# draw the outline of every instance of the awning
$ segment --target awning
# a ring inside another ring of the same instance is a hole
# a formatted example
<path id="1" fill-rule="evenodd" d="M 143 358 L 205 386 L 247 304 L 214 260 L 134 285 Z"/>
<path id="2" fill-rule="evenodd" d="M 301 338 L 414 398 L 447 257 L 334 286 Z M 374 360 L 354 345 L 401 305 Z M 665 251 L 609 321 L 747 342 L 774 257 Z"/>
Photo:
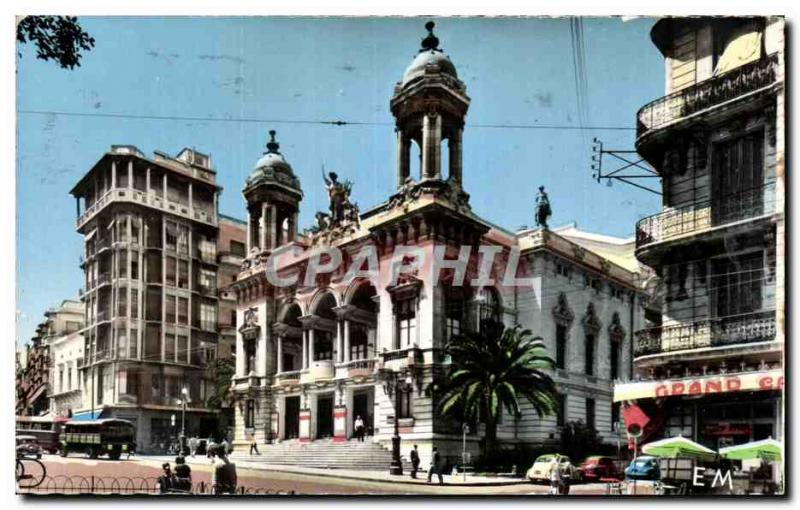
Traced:
<path id="1" fill-rule="evenodd" d="M 677 436 L 664 439 L 647 444 L 642 447 L 642 452 L 645 454 L 663 458 L 690 458 L 704 460 L 708 460 L 712 459 L 717 455 L 714 451 L 702 445 L 682 436 Z"/>
<path id="2" fill-rule="evenodd" d="M 94 411 L 89 411 L 74 413 L 70 421 L 89 421 L 98 419 L 102 417 L 104 409 L 99 409 Z"/>
<path id="3" fill-rule="evenodd" d="M 714 72 L 714 76 L 720 75 L 744 64 L 758 60 L 761 56 L 762 39 L 762 35 L 753 22 L 745 25 L 736 31 L 728 43 L 719 59 Z"/>
<path id="4" fill-rule="evenodd" d="M 781 369 L 726 375 L 713 375 L 690 378 L 626 383 L 615 385 L 614 390 L 614 401 L 633 401 L 641 399 L 696 395 L 704 395 L 718 393 L 727 393 L 751 391 L 759 391 L 782 390 L 784 386 L 784 375 Z"/>
<path id="5" fill-rule="evenodd" d="M 770 438 L 765 440 L 756 441 L 744 444 L 732 446 L 720 449 L 720 454 L 724 457 L 734 460 L 749 460 L 753 459 L 774 460 L 781 460 L 782 456 L 782 444 L 778 441 Z"/>

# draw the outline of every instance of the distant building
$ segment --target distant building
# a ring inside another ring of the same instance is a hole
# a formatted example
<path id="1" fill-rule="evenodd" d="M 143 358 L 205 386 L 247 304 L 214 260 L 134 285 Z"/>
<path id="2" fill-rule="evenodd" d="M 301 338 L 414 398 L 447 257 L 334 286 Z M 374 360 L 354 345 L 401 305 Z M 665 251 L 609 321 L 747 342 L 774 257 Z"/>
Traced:
<path id="1" fill-rule="evenodd" d="M 651 38 L 665 59 L 667 95 L 642 107 L 637 114 L 637 151 L 658 171 L 663 183 L 663 211 L 639 221 L 636 230 L 636 257 L 659 275 L 653 286 L 662 311 L 647 328 L 637 331 L 634 344 L 634 380 L 616 386 L 615 401 L 625 403 L 625 424 L 642 428 L 641 442 L 681 434 L 716 450 L 729 445 L 784 436 L 785 254 L 785 98 L 784 18 L 780 17 L 754 18 L 695 17 L 691 18 L 663 18 L 652 27 Z"/>
<path id="2" fill-rule="evenodd" d="M 84 236 L 86 289 L 83 295 L 87 314 L 86 345 L 82 372 L 84 403 L 76 417 L 111 416 L 131 420 L 136 426 L 139 451 L 159 451 L 178 440 L 184 403 L 186 408 L 186 434 L 219 435 L 218 409 L 207 408 L 206 401 L 211 391 L 209 363 L 228 351 L 224 321 L 220 332 L 220 270 L 230 263 L 219 259 L 220 220 L 217 211 L 219 188 L 209 155 L 185 148 L 175 157 L 159 152 L 149 159 L 133 146 L 112 146 L 71 190 L 77 201 L 77 231 Z M 227 238 L 236 238 L 235 228 L 221 228 Z"/>
<path id="3" fill-rule="evenodd" d="M 50 415 L 69 417 L 77 410 L 83 407 L 82 379 L 80 375 L 78 367 L 83 365 L 83 361 L 85 344 L 83 335 L 77 332 L 73 332 L 52 340 L 49 345 L 50 363 Z"/>

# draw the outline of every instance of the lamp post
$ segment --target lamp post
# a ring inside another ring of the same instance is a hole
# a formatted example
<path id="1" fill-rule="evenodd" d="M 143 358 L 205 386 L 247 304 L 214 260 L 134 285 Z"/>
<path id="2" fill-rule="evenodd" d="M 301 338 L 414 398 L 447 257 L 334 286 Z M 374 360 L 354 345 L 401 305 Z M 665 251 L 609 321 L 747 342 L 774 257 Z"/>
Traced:
<path id="1" fill-rule="evenodd" d="M 183 455 L 185 448 L 185 417 L 186 405 L 188 397 L 188 389 L 184 386 L 181 390 L 182 397 L 180 402 L 182 407 L 181 420 L 181 431 L 179 443 L 180 455 Z"/>
<path id="2" fill-rule="evenodd" d="M 392 460 L 390 466 L 390 475 L 403 475 L 401 456 L 401 438 L 399 432 L 399 420 L 401 401 L 401 392 L 408 392 L 412 386 L 413 380 L 409 373 L 401 383 L 400 377 L 401 373 L 388 369 L 381 369 L 379 375 L 384 383 L 384 390 L 389 397 L 394 399 L 394 433 L 392 439 Z"/>

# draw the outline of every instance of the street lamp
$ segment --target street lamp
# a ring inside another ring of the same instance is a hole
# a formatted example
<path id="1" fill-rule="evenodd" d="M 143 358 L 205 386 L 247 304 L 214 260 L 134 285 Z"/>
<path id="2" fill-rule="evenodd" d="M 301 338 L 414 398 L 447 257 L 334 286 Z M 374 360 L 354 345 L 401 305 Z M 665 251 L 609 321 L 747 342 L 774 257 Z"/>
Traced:
<path id="1" fill-rule="evenodd" d="M 392 438 L 392 460 L 390 466 L 390 475 L 403 475 L 401 456 L 400 454 L 401 446 L 401 438 L 399 432 L 399 420 L 401 401 L 401 392 L 407 392 L 412 388 L 413 380 L 409 373 L 403 381 L 400 381 L 400 372 L 396 372 L 390 369 L 381 369 L 379 375 L 384 383 L 383 387 L 385 392 L 390 398 L 394 396 L 394 434 Z"/>
<path id="2" fill-rule="evenodd" d="M 184 386 L 181 390 L 182 397 L 180 401 L 182 407 L 181 420 L 181 431 L 179 443 L 180 455 L 183 455 L 185 448 L 185 417 L 186 405 L 188 398 L 188 389 Z"/>

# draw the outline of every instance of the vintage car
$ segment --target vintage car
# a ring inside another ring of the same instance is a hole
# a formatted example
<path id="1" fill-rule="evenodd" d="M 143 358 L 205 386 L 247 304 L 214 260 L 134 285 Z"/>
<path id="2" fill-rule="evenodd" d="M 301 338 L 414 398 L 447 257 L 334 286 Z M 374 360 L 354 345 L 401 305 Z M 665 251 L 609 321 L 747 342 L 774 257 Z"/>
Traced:
<path id="1" fill-rule="evenodd" d="M 661 477 L 659 459 L 651 456 L 640 456 L 633 460 L 624 471 L 626 480 L 660 480 Z"/>
<path id="2" fill-rule="evenodd" d="M 546 454 L 538 457 L 532 466 L 527 472 L 527 478 L 532 481 L 549 481 L 550 477 L 550 466 L 553 458 L 557 456 L 562 476 L 570 478 L 572 482 L 576 482 L 581 480 L 580 475 L 577 470 L 572 464 L 568 456 L 557 454 Z"/>
<path id="3" fill-rule="evenodd" d="M 16 436 L 16 454 L 17 458 L 28 457 L 34 457 L 38 459 L 41 459 L 43 451 L 35 436 L 24 435 Z"/>
<path id="4" fill-rule="evenodd" d="M 591 482 L 595 482 L 605 478 L 620 478 L 619 470 L 611 457 L 603 456 L 591 456 L 586 458 L 582 464 L 577 469 L 584 481 Z"/>

